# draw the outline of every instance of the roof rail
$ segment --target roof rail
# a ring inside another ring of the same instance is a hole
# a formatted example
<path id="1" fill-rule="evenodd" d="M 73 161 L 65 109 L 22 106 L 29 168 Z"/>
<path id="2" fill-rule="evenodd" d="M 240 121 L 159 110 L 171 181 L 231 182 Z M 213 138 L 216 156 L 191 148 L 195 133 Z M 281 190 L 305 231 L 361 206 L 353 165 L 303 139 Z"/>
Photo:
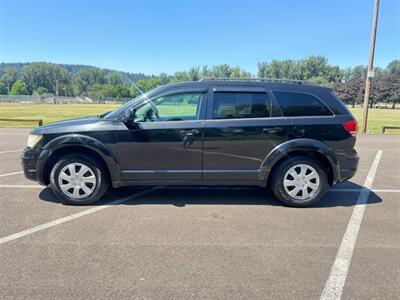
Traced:
<path id="1" fill-rule="evenodd" d="M 209 77 L 205 77 L 199 80 L 200 81 L 217 81 L 238 82 L 258 82 L 279 83 L 291 83 L 305 85 L 318 85 L 318 83 L 313 81 L 305 80 L 285 79 L 265 78 L 227 78 Z"/>

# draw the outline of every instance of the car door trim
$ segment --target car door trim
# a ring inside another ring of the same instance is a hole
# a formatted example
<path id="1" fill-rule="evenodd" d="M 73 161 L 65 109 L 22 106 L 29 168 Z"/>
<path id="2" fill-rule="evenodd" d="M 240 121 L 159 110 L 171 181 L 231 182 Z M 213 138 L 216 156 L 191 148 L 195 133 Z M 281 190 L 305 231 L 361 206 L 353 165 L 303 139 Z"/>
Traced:
<path id="1" fill-rule="evenodd" d="M 187 170 L 167 169 L 154 169 L 150 170 L 122 170 L 121 173 L 202 173 L 200 172 L 209 173 L 257 173 L 261 171 L 258 169 L 248 169 L 228 170 L 216 170 L 218 169 L 212 170 L 213 169 L 205 170 Z"/>

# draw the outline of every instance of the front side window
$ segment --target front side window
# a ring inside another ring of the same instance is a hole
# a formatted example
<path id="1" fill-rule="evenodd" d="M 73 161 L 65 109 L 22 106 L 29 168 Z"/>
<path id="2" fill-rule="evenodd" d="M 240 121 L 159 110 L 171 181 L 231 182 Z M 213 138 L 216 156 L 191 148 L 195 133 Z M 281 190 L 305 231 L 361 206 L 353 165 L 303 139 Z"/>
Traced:
<path id="1" fill-rule="evenodd" d="M 271 102 L 269 98 L 267 93 L 247 92 L 214 92 L 213 111 L 213 119 L 223 119 L 246 118 L 259 118 L 270 117 L 271 107 Z"/>
<path id="2" fill-rule="evenodd" d="M 171 121 L 175 121 L 198 120 L 199 118 L 200 104 L 203 97 L 202 93 L 183 93 L 181 94 L 177 94 L 160 97 L 147 102 L 136 110 L 135 117 L 135 122 L 150 122 Z"/>
<path id="3" fill-rule="evenodd" d="M 274 91 L 273 93 L 281 109 L 284 116 L 292 117 L 303 116 L 331 116 L 332 112 L 316 97 L 312 95 L 303 93 L 292 92 Z"/>

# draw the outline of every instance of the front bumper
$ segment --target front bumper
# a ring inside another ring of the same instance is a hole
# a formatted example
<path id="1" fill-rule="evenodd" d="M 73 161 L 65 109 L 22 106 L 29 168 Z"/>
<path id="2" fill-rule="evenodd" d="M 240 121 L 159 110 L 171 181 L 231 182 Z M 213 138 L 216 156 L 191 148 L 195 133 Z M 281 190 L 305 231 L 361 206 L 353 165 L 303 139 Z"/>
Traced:
<path id="1" fill-rule="evenodd" d="M 39 180 L 37 172 L 37 162 L 40 153 L 41 152 L 28 147 L 23 150 L 23 152 L 21 156 L 21 161 L 25 177 L 30 180 L 36 181 L 40 181 Z"/>

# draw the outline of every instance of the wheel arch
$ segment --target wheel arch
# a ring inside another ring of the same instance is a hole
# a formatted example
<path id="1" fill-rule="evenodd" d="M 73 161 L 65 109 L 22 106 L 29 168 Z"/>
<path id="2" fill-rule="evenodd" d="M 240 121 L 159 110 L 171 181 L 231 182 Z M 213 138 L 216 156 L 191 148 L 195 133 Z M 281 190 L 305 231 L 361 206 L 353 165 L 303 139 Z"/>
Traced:
<path id="1" fill-rule="evenodd" d="M 335 153 L 328 145 L 320 141 L 309 139 L 294 139 L 281 144 L 274 148 L 262 163 L 260 170 L 259 180 L 264 181 L 268 186 L 271 176 L 270 176 L 283 161 L 291 157 L 298 156 L 305 156 L 313 158 L 321 162 L 327 172 L 329 185 L 332 185 L 336 183 L 338 179 L 340 166 Z"/>
<path id="2" fill-rule="evenodd" d="M 55 163 L 63 156 L 67 154 L 76 153 L 83 154 L 95 159 L 104 166 L 108 173 L 111 183 L 115 186 L 119 184 L 120 179 L 119 166 L 114 156 L 107 146 L 103 143 L 91 137 L 75 134 L 73 135 L 62 136 L 51 141 L 43 147 L 43 150 L 38 160 L 37 170 L 41 177 L 40 181 L 47 185 L 50 183 L 50 172 Z"/>

